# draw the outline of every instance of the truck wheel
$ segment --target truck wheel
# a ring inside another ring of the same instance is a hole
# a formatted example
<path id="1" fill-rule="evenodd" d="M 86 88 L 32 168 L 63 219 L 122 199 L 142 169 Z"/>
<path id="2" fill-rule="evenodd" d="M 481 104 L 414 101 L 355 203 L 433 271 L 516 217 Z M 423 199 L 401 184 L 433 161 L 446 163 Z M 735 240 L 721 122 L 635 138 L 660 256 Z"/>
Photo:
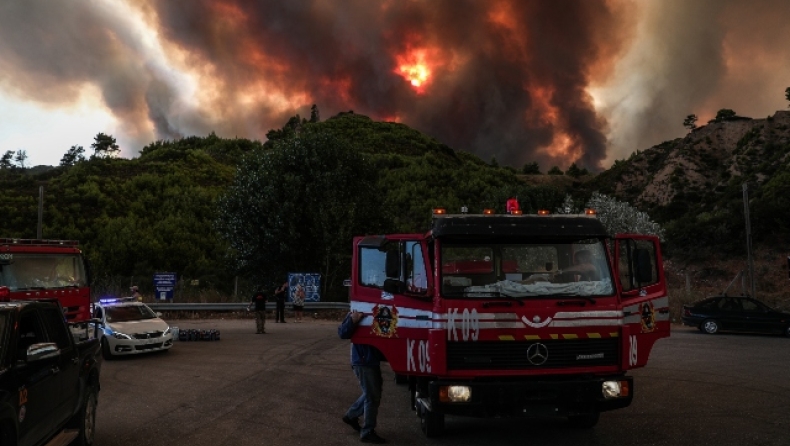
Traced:
<path id="1" fill-rule="evenodd" d="M 113 358 L 112 354 L 110 350 L 108 342 L 103 338 L 101 340 L 101 345 L 102 355 L 105 360 L 112 360 Z"/>
<path id="2" fill-rule="evenodd" d="M 707 319 L 702 323 L 702 327 L 705 333 L 710 334 L 716 334 L 719 330 L 720 328 L 718 322 L 714 319 Z"/>
<path id="3" fill-rule="evenodd" d="M 13 426 L 8 425 L 11 423 L 5 423 L 0 426 L 0 444 L 5 445 L 13 446 L 17 444 L 16 441 L 17 440 Z"/>
<path id="4" fill-rule="evenodd" d="M 429 438 L 434 438 L 439 436 L 443 433 L 444 427 L 444 414 L 428 410 L 423 407 L 419 409 L 420 411 L 420 418 L 421 428 L 425 436 Z"/>
<path id="5" fill-rule="evenodd" d="M 98 392 L 94 385 L 87 386 L 87 395 L 83 406 L 69 423 L 69 427 L 79 429 L 79 436 L 72 442 L 72 446 L 92 446 L 94 442 L 95 429 L 96 411 L 98 400 Z"/>
<path id="6" fill-rule="evenodd" d="M 596 411 L 591 413 L 573 415 L 568 417 L 568 420 L 572 427 L 582 429 L 589 429 L 595 426 L 599 419 L 599 412 Z"/>

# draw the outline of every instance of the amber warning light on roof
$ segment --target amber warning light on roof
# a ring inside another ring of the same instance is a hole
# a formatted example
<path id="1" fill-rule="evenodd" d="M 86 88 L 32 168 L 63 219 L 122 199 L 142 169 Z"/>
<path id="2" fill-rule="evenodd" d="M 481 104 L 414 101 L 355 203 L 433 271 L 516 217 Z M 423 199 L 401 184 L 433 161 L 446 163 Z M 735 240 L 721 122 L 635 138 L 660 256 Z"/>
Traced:
<path id="1" fill-rule="evenodd" d="M 433 214 L 436 215 L 442 215 L 446 214 L 446 209 L 444 208 L 434 208 L 433 210 Z"/>

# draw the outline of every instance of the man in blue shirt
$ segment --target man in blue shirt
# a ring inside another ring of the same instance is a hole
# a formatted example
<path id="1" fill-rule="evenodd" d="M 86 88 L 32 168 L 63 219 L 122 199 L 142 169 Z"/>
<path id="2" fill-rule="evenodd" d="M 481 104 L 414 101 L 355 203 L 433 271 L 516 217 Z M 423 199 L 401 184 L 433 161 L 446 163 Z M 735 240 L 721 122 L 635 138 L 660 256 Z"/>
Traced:
<path id="1" fill-rule="evenodd" d="M 383 438 L 377 435 L 375 431 L 378 409 L 380 404 L 383 382 L 381 373 L 380 362 L 385 359 L 382 353 L 374 347 L 368 345 L 351 343 L 351 362 L 352 368 L 359 381 L 363 393 L 348 409 L 342 420 L 360 433 L 361 442 L 380 444 L 386 442 Z M 341 339 L 350 339 L 360 322 L 364 318 L 364 314 L 354 310 L 348 314 L 338 328 L 338 334 Z M 360 426 L 359 417 L 364 415 L 364 424 Z"/>

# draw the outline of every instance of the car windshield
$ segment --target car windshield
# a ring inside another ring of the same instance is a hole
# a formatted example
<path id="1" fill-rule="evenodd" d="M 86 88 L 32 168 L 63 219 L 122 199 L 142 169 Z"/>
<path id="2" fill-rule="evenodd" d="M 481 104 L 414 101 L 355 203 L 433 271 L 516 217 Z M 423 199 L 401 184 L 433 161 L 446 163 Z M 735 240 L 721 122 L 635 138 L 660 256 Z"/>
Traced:
<path id="1" fill-rule="evenodd" d="M 608 296 L 613 294 L 614 288 L 604 243 L 596 238 L 545 243 L 502 244 L 498 243 L 443 243 L 441 250 L 442 293 L 445 297 L 468 298 L 480 298 L 506 296 L 519 298 L 541 296 Z"/>
<path id="2" fill-rule="evenodd" d="M 31 289 L 45 289 L 71 287 L 82 287 L 87 285 L 86 276 L 82 258 L 77 254 L 46 254 L 14 253 L 13 258 L 0 264 L 0 286 L 6 286 L 12 291 Z"/>
<path id="3" fill-rule="evenodd" d="M 123 306 L 113 306 L 105 308 L 107 322 L 124 322 L 141 320 L 152 319 L 157 317 L 155 313 L 148 307 L 144 305 L 125 305 Z"/>

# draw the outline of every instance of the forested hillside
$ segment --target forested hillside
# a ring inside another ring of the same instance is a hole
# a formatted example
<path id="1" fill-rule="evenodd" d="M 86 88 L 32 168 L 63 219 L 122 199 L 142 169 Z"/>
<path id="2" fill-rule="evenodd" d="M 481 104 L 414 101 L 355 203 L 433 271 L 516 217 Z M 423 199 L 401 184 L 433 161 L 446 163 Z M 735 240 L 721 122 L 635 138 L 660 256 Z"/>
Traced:
<path id="1" fill-rule="evenodd" d="M 368 214 L 358 216 L 362 224 L 355 228 L 362 232 L 421 232 L 427 230 L 432 206 L 443 206 L 450 209 L 496 207 L 502 212 L 506 197 L 518 195 L 525 209 L 554 208 L 561 204 L 566 191 L 553 185 L 530 185 L 520 179 L 515 169 L 489 165 L 471 154 L 457 152 L 402 124 L 376 122 L 355 113 L 344 113 L 319 123 L 295 117 L 282 128 L 270 132 L 267 144 L 241 139 L 226 140 L 213 135 L 152 143 L 142 149 L 139 158 L 130 159 L 93 156 L 75 163 L 43 171 L 9 167 L 0 169 L 0 231 L 3 237 L 36 238 L 38 186 L 44 186 L 43 238 L 79 240 L 92 265 L 99 287 L 120 291 L 134 282 L 145 288 L 150 287 L 150 277 L 156 271 L 176 271 L 183 282 L 199 284 L 192 290 L 227 295 L 233 292 L 236 275 L 241 276 L 244 292 L 257 285 L 271 286 L 289 270 L 303 270 L 308 266 L 291 263 L 269 271 L 252 271 L 237 262 L 221 234 L 217 231 L 218 197 L 231 186 L 237 167 L 243 166 L 245 157 L 271 150 L 297 132 L 316 131 L 333 138 L 362 155 L 365 165 L 375 180 L 371 188 L 373 199 Z M 300 226 L 290 229 L 296 236 L 283 241 L 283 250 L 294 250 L 310 257 L 311 247 L 299 244 Z M 336 277 L 348 277 L 349 265 L 340 265 L 334 273 Z M 297 175 L 307 175 L 316 166 L 302 165 Z M 328 292 L 333 297 L 344 296 L 344 289 L 336 287 Z M 284 211 L 281 206 L 265 210 L 273 215 Z M 284 172 L 272 172 L 273 177 L 285 182 Z M 350 255 L 351 239 L 340 241 Z"/>
<path id="2" fill-rule="evenodd" d="M 572 166 L 565 175 L 554 167 L 553 175 L 534 173 L 537 166 L 528 164 L 523 170 L 495 164 L 453 149 L 403 124 L 374 121 L 349 111 L 323 121 L 295 116 L 281 128 L 269 131 L 267 142 L 220 138 L 214 135 L 155 142 L 143 148 L 136 159 L 123 159 L 96 155 L 49 169 L 25 169 L 5 164 L 0 170 L 0 237 L 36 237 L 38 187 L 45 187 L 44 238 L 78 239 L 91 262 L 98 289 L 117 292 L 133 282 L 150 291 L 153 272 L 176 271 L 185 287 L 181 292 L 205 299 L 227 299 L 234 291 L 237 276 L 242 297 L 254 286 L 272 287 L 287 271 L 321 270 L 329 287 L 326 291 L 328 299 L 344 299 L 346 291 L 338 284 L 348 276 L 351 234 L 426 231 L 432 207 L 483 209 L 490 206 L 503 213 L 506 198 L 516 195 L 525 211 L 560 208 L 568 194 L 580 205 L 596 190 L 637 206 L 665 227 L 668 265 L 680 270 L 698 264 L 697 270 L 718 271 L 719 281 L 731 277 L 728 265 L 738 264 L 745 254 L 742 184 L 748 182 L 755 244 L 769 247 L 762 277 L 776 275 L 776 257 L 786 249 L 790 232 L 790 174 L 787 157 L 790 152 L 790 113 L 780 112 L 767 119 L 717 122 L 698 128 L 685 137 L 638 152 L 598 175 L 588 175 Z M 234 231 L 247 231 L 256 245 L 231 245 L 228 235 Z M 226 211 L 236 205 L 256 210 L 243 222 L 234 221 Z M 253 185 L 238 182 L 242 175 L 263 175 Z M 355 172 L 343 172 L 343 165 L 354 165 Z M 260 156 L 273 150 L 278 156 Z M 325 143 L 334 149 L 321 150 Z"/>

